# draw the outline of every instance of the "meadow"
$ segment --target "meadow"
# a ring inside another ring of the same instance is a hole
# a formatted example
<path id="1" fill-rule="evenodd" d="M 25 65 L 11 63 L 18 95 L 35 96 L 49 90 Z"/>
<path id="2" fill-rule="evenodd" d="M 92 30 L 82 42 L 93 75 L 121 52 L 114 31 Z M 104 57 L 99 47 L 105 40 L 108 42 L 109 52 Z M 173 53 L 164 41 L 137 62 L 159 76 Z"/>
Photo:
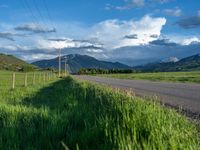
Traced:
<path id="1" fill-rule="evenodd" d="M 149 73 L 140 73 L 122 74 L 102 74 L 97 76 L 99 76 L 113 78 L 125 79 L 140 80 L 160 81 L 180 82 L 196 83 L 200 83 L 200 71 L 195 71 L 197 72 L 167 72 Z"/>
<path id="2" fill-rule="evenodd" d="M 83 81 L 76 80 L 71 77 L 67 77 L 62 79 L 55 79 L 33 85 L 29 84 L 27 87 L 21 86 L 17 86 L 14 90 L 10 89 L 9 82 L 0 82 L 0 149 L 13 150 L 24 149 L 28 150 L 37 149 L 68 149 L 93 149 L 100 149 L 104 150 L 109 149 L 169 149 L 175 150 L 182 149 L 196 150 L 200 149 L 200 130 L 198 126 L 185 117 L 179 114 L 175 111 L 164 107 L 150 99 L 146 100 L 132 96 L 129 92 L 123 93 L 121 91 Z M 9 78 L 1 73 L 1 78 Z"/>

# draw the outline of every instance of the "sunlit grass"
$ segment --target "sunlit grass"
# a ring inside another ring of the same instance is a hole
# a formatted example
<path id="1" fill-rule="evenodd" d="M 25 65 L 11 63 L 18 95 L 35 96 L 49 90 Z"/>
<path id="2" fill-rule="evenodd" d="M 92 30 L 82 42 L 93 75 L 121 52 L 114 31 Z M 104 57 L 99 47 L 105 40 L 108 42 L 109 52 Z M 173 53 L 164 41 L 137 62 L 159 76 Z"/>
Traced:
<path id="1" fill-rule="evenodd" d="M 172 110 L 162 107 L 158 104 L 152 101 L 145 101 L 141 98 L 129 96 L 119 91 L 106 87 L 75 80 L 68 76 L 66 79 L 37 84 L 33 86 L 23 87 L 18 87 L 14 90 L 6 89 L 0 91 L 0 149 L 64 149 L 62 142 L 71 149 L 101 149 L 177 149 L 192 149 L 197 150 L 200 146 L 200 139 L 199 130 L 197 126 L 186 118 Z"/>
<path id="2" fill-rule="evenodd" d="M 100 76 L 112 78 L 128 79 L 139 80 L 143 80 L 158 81 L 162 81 L 179 82 L 187 82 L 196 83 L 200 83 L 200 71 L 196 71 L 198 72 L 168 72 L 150 73 L 141 73 L 123 74 L 113 74 L 97 75 Z"/>

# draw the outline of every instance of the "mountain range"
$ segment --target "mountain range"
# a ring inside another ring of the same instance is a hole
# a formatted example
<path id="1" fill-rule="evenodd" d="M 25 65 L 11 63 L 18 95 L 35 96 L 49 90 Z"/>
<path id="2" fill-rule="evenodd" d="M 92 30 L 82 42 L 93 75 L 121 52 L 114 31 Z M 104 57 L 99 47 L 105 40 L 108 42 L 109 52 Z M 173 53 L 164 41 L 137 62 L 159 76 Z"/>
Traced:
<path id="1" fill-rule="evenodd" d="M 88 68 L 109 69 L 131 69 L 140 71 L 145 72 L 161 72 L 180 71 L 195 71 L 200 70 L 200 54 L 198 54 L 184 58 L 179 60 L 178 58 L 174 57 L 166 58 L 165 60 L 140 66 L 133 67 L 117 62 L 110 62 L 98 60 L 93 57 L 85 55 L 73 54 L 68 55 L 62 56 L 62 69 L 64 69 L 65 64 L 65 60 L 67 65 L 67 70 L 72 73 L 76 73 L 77 72 L 82 68 Z M 34 62 L 30 64 L 14 56 L 10 55 L 0 54 L 0 70 L 24 71 L 31 71 L 37 69 L 37 67 L 42 69 L 51 68 L 58 69 L 58 57 L 53 59 L 47 60 L 42 60 Z"/>
<path id="2" fill-rule="evenodd" d="M 62 56 L 62 67 L 64 70 L 64 62 L 66 59 L 67 63 L 67 68 L 69 72 L 73 73 L 77 72 L 82 68 L 90 68 L 109 69 L 131 69 L 140 71 L 151 72 L 157 72 L 162 71 L 160 72 L 167 71 L 165 72 L 174 71 L 191 71 L 200 70 L 200 54 L 198 54 L 188 57 L 179 60 L 179 59 L 175 57 L 171 57 L 164 60 L 164 61 L 152 63 L 141 66 L 131 67 L 127 65 L 117 62 L 114 63 L 112 62 L 101 61 L 94 58 L 90 56 L 84 55 L 75 54 L 71 54 L 71 55 Z M 58 58 L 53 58 L 55 59 L 47 60 L 43 60 L 32 63 L 32 64 L 37 66 L 41 68 L 58 68 Z"/>
<path id="3" fill-rule="evenodd" d="M 61 57 L 62 63 L 62 69 L 64 69 L 65 65 L 65 60 L 67 64 L 67 70 L 71 73 L 75 73 L 79 71 L 80 69 L 85 68 L 91 68 L 108 69 L 131 69 L 133 68 L 129 66 L 118 62 L 112 62 L 102 61 L 98 60 L 93 57 L 85 55 L 73 54 L 69 54 L 71 55 L 66 55 Z M 47 60 L 40 60 L 42 61 L 33 62 L 32 64 L 44 69 L 45 68 L 58 68 L 58 57 L 53 59 Z"/>
<path id="4" fill-rule="evenodd" d="M 197 54 L 195 55 L 178 60 L 179 59 L 168 59 L 171 61 L 161 62 L 153 63 L 135 67 L 135 69 L 148 72 L 162 72 L 185 71 L 195 71 L 200 70 L 200 54 Z"/>

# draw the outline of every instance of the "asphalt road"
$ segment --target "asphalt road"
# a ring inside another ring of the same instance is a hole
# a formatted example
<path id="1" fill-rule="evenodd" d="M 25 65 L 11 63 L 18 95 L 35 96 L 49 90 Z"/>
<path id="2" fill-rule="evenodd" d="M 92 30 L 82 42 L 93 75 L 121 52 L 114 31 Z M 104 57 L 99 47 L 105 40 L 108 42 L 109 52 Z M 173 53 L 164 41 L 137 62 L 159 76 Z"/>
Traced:
<path id="1" fill-rule="evenodd" d="M 132 90 L 136 95 L 145 96 L 157 96 L 159 100 L 165 104 L 175 107 L 180 107 L 191 112 L 196 114 L 200 114 L 200 84 L 194 84 L 174 83 L 160 82 L 156 82 L 140 80 L 131 80 L 121 79 L 105 78 L 93 76 L 84 76 L 80 75 L 82 76 L 74 76 L 77 78 L 95 82 L 108 85 L 116 88 Z"/>

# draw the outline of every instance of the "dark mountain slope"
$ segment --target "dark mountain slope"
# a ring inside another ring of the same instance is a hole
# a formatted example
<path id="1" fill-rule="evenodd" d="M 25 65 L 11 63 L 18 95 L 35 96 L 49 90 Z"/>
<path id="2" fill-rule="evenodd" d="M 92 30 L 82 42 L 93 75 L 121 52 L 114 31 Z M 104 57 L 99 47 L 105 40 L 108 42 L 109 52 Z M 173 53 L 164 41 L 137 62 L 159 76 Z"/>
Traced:
<path id="1" fill-rule="evenodd" d="M 93 68 L 110 69 L 131 69 L 131 67 L 120 63 L 118 62 L 114 62 L 116 63 L 111 62 L 101 61 L 94 58 L 86 55 L 72 54 L 70 55 L 62 56 L 62 69 L 64 69 L 65 59 L 67 60 L 67 67 L 68 71 L 73 73 L 77 72 L 82 68 Z M 54 68 L 58 69 L 58 58 L 54 58 L 56 59 L 47 60 L 43 60 L 32 63 L 32 64 L 37 66 L 41 68 Z"/>

